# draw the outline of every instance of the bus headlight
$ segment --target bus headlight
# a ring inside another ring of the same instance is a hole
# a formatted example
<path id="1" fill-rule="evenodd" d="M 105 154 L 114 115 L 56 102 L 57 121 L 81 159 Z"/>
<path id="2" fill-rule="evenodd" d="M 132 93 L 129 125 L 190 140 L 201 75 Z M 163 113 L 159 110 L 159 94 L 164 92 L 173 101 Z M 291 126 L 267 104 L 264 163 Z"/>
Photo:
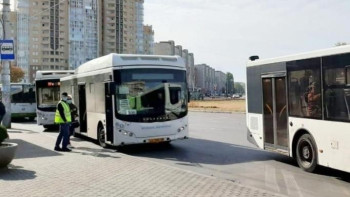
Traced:
<path id="1" fill-rule="evenodd" d="M 178 130 L 178 132 L 180 132 L 184 130 L 186 128 L 184 127 L 180 127 Z"/>
<path id="2" fill-rule="evenodd" d="M 134 133 L 132 132 L 123 130 L 123 132 L 122 130 L 123 135 L 131 137 L 135 136 L 134 135 Z"/>
<path id="3" fill-rule="evenodd" d="M 46 118 L 45 114 L 41 113 L 39 113 L 37 114 L 39 119 L 43 120 L 47 120 L 47 116 Z"/>

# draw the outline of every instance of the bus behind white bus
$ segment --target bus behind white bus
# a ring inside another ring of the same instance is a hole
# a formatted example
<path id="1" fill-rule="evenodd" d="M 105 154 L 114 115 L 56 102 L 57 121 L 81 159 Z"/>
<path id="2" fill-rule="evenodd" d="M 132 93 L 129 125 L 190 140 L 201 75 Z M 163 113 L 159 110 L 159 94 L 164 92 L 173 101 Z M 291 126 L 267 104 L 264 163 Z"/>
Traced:
<path id="1" fill-rule="evenodd" d="M 54 71 L 37 71 L 35 80 L 36 92 L 36 101 L 37 125 L 43 125 L 44 128 L 48 128 L 54 125 L 54 117 L 56 109 L 56 105 L 57 105 L 60 99 L 60 78 L 66 76 L 73 75 L 75 71 L 71 70 L 56 70 Z"/>
<path id="2" fill-rule="evenodd" d="M 260 148 L 281 153 L 295 158 L 299 166 L 305 171 L 312 172 L 319 165 L 350 172 L 350 50 L 350 46 L 342 46 L 324 50 L 264 60 L 259 60 L 257 56 L 252 56 L 247 65 L 247 116 L 248 140 Z"/>
<path id="3" fill-rule="evenodd" d="M 11 83 L 10 86 L 11 92 L 10 90 L 11 98 L 11 117 L 13 120 L 17 119 L 24 119 L 26 118 L 30 120 L 34 120 L 36 116 L 36 110 L 35 91 L 35 87 L 33 84 L 27 83 Z M 0 89 L 2 89 L 2 84 L 0 84 Z"/>
<path id="4" fill-rule="evenodd" d="M 61 78 L 61 91 L 73 95 L 74 102 L 78 108 L 80 127 L 75 130 L 76 133 L 97 140 L 102 147 L 107 145 L 120 146 L 131 144 L 152 143 L 168 143 L 173 140 L 180 139 L 186 139 L 188 136 L 188 120 L 187 116 L 188 108 L 188 91 L 186 81 L 186 69 L 184 61 L 181 57 L 173 56 L 155 56 L 110 54 L 90 61 L 78 67 L 75 72 L 74 76 Z"/>

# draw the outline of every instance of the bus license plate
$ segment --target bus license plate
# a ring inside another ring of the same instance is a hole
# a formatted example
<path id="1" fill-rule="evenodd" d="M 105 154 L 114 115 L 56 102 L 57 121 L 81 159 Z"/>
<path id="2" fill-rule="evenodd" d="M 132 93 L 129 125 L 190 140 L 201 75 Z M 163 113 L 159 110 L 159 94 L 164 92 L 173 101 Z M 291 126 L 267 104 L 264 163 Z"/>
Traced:
<path id="1" fill-rule="evenodd" d="M 164 139 L 162 138 L 156 138 L 154 139 L 149 139 L 149 143 L 159 143 L 164 141 Z"/>

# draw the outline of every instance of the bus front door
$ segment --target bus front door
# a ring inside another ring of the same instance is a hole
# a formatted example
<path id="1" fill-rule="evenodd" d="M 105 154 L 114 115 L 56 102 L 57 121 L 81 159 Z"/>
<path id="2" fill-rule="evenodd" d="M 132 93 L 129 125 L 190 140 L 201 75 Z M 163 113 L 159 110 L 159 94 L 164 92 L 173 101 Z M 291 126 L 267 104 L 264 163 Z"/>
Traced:
<path id="1" fill-rule="evenodd" d="M 109 141 L 113 143 L 113 108 L 113 96 L 115 92 L 115 87 L 112 81 L 108 83 L 105 83 L 105 105 L 106 123 L 106 131 L 107 141 Z"/>
<path id="2" fill-rule="evenodd" d="M 85 84 L 80 84 L 78 85 L 79 97 L 79 114 L 80 128 L 80 132 L 82 133 L 86 133 L 87 131 L 87 119 L 86 102 L 86 91 Z"/>
<path id="3" fill-rule="evenodd" d="M 264 135 L 264 141 L 265 149 L 271 149 L 275 150 L 288 151 L 288 130 L 287 123 L 288 125 L 287 106 L 287 99 L 286 80 L 286 76 L 273 76 L 269 75 L 265 77 L 262 77 L 263 95 L 263 113 Z"/>

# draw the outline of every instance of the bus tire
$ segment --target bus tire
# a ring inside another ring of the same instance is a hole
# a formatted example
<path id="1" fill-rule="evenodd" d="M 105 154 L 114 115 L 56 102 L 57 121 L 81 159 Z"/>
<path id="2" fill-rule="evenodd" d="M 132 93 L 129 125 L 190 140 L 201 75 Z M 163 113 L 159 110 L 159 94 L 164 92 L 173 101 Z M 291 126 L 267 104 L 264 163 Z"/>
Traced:
<path id="1" fill-rule="evenodd" d="M 107 144 L 105 142 L 105 136 L 106 138 L 105 133 L 105 131 L 103 127 L 104 126 L 99 126 L 98 129 L 98 142 L 101 147 L 106 148 L 107 146 Z"/>
<path id="2" fill-rule="evenodd" d="M 310 134 L 303 134 L 298 140 L 296 147 L 296 159 L 298 164 L 300 168 L 307 172 L 312 172 L 316 169 L 317 165 L 317 151 L 316 144 L 314 140 Z"/>

